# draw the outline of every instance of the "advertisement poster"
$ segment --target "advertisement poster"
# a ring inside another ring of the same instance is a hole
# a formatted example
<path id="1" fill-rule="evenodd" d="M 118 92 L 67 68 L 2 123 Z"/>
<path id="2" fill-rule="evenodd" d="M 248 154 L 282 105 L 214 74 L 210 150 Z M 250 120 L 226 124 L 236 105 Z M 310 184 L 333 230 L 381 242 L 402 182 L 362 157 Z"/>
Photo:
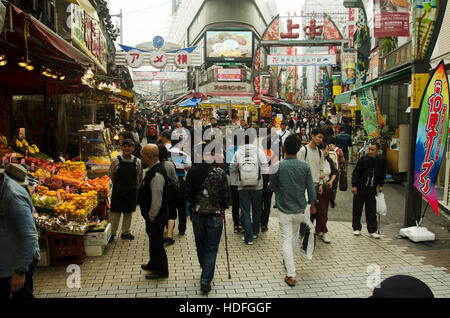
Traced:
<path id="1" fill-rule="evenodd" d="M 248 31 L 206 31 L 206 57 L 209 58 L 227 57 L 238 58 L 251 58 L 252 56 L 253 41 L 252 38 L 252 32 Z"/>
<path id="2" fill-rule="evenodd" d="M 377 108 L 371 87 L 363 89 L 359 90 L 357 94 L 358 100 L 361 110 L 361 116 L 363 120 L 365 129 L 368 135 L 375 138 L 379 137 L 379 129 L 378 131 L 379 124 Z"/>
<path id="3" fill-rule="evenodd" d="M 342 78 L 342 84 L 345 85 L 352 85 L 356 83 L 356 54 L 354 53 L 342 53 L 341 56 Z"/>
<path id="4" fill-rule="evenodd" d="M 443 60 L 436 69 L 427 86 L 422 99 L 419 121 L 417 132 L 415 156 L 415 177 L 414 185 L 418 190 L 427 200 L 435 212 L 439 215 L 438 204 L 438 193 L 434 185 L 444 153 L 448 133 L 449 97 L 449 89 L 447 75 Z"/>
<path id="5" fill-rule="evenodd" d="M 241 81 L 242 77 L 242 70 L 240 69 L 216 69 L 217 76 L 217 80 L 220 81 Z"/>
<path id="6" fill-rule="evenodd" d="M 408 37 L 410 35 L 409 28 L 409 0 L 374 0 L 374 37 L 378 38 L 400 36 L 404 36 Z"/>

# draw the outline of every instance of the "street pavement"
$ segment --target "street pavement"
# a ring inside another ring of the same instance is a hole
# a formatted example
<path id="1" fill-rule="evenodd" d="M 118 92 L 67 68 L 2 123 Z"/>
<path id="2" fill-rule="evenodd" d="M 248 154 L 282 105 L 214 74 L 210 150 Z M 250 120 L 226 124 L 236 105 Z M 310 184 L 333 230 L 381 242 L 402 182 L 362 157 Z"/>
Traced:
<path id="1" fill-rule="evenodd" d="M 412 275 L 426 283 L 437 298 L 450 298 L 450 224 L 448 216 L 442 211 L 438 217 L 430 208 L 422 224 L 437 235 L 435 242 L 414 243 L 397 235 L 403 226 L 406 185 L 385 184 L 385 193 L 389 213 L 381 218 L 381 240 L 376 240 L 368 237 L 364 215 L 362 235 L 355 238 L 351 225 L 352 211 L 352 196 L 350 189 L 345 192 L 338 191 L 336 208 L 329 210 L 328 227 L 332 242 L 327 244 L 318 239 L 312 261 L 305 259 L 298 252 L 295 258 L 297 273 L 297 285 L 291 288 L 283 280 L 286 273 L 283 263 L 280 233 L 276 209 L 272 209 L 268 231 L 259 235 L 252 247 L 241 242 L 242 234 L 234 234 L 231 210 L 226 211 L 226 229 L 228 244 L 231 280 L 228 275 L 224 233 L 221 240 L 211 292 L 205 296 L 200 291 L 200 280 L 201 269 L 198 263 L 192 226 L 189 219 L 185 236 L 179 236 L 175 227 L 175 244 L 166 248 L 169 264 L 169 279 L 149 282 L 140 266 L 148 261 L 148 238 L 145 232 L 145 225 L 139 211 L 133 214 L 132 232 L 136 237 L 134 241 L 122 240 L 119 232 L 115 241 L 107 247 L 103 256 L 87 257 L 80 267 L 81 279 L 79 288 L 72 285 L 71 273 L 66 272 L 67 267 L 39 267 L 34 276 L 36 298 L 72 297 L 93 298 L 256 298 L 365 298 L 371 295 L 374 287 L 381 281 L 396 274 Z"/>

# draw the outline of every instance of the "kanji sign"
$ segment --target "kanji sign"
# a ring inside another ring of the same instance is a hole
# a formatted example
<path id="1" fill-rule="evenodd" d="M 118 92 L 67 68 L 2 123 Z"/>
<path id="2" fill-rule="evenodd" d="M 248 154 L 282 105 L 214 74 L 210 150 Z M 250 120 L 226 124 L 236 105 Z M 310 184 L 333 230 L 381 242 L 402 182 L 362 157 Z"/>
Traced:
<path id="1" fill-rule="evenodd" d="M 434 185 L 437 174 L 439 171 L 441 161 L 443 157 L 446 143 L 448 128 L 449 104 L 449 88 L 447 76 L 443 60 L 438 66 L 425 89 L 421 103 L 421 109 L 417 133 L 415 155 L 415 177 L 414 185 L 418 190 L 427 200 L 435 212 L 439 215 L 438 202 L 438 193 Z"/>
<path id="2" fill-rule="evenodd" d="M 176 64 L 177 68 L 184 69 L 188 67 L 189 65 L 190 60 L 189 57 L 189 53 L 183 50 L 179 50 L 175 55 L 175 66 Z"/>
<path id="3" fill-rule="evenodd" d="M 311 55 L 268 55 L 267 60 L 267 65 L 275 65 L 279 66 L 286 65 L 316 65 L 314 64 L 323 65 L 337 65 L 336 59 L 336 55 L 319 54 Z"/>
<path id="4" fill-rule="evenodd" d="M 150 62 L 153 67 L 160 69 L 164 67 L 166 65 L 167 61 L 167 58 L 166 53 L 160 50 L 155 50 L 157 51 L 153 51 L 150 58 Z"/>
<path id="5" fill-rule="evenodd" d="M 127 52 L 126 57 L 127 63 L 130 67 L 134 68 L 138 68 L 142 65 L 144 61 L 144 57 L 143 52 L 135 49 Z"/>

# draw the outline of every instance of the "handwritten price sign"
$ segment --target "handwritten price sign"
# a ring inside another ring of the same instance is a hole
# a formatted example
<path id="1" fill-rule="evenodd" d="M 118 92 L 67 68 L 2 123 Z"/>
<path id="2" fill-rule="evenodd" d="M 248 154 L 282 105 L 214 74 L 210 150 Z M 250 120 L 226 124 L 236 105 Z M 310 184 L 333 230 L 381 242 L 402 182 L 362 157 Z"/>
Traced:
<path id="1" fill-rule="evenodd" d="M 127 52 L 126 58 L 127 62 L 128 65 L 133 68 L 138 68 L 142 65 L 144 61 L 144 57 L 143 52 L 134 49 Z"/>

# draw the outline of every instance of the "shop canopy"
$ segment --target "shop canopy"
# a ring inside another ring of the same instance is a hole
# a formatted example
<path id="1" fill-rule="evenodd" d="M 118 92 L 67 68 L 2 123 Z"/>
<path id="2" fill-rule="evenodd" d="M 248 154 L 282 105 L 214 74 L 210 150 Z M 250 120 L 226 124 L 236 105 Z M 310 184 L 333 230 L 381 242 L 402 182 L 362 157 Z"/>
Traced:
<path id="1" fill-rule="evenodd" d="M 177 106 L 182 107 L 194 107 L 198 106 L 201 100 L 201 98 L 192 98 L 184 102 Z"/>
<path id="2" fill-rule="evenodd" d="M 351 95 L 356 93 L 362 89 L 380 85 L 398 78 L 402 76 L 409 75 L 411 74 L 411 67 L 402 70 L 384 77 L 365 84 L 359 87 L 349 91 L 340 94 L 335 96 L 334 103 L 339 104 L 346 104 L 350 103 L 351 97 Z"/>

